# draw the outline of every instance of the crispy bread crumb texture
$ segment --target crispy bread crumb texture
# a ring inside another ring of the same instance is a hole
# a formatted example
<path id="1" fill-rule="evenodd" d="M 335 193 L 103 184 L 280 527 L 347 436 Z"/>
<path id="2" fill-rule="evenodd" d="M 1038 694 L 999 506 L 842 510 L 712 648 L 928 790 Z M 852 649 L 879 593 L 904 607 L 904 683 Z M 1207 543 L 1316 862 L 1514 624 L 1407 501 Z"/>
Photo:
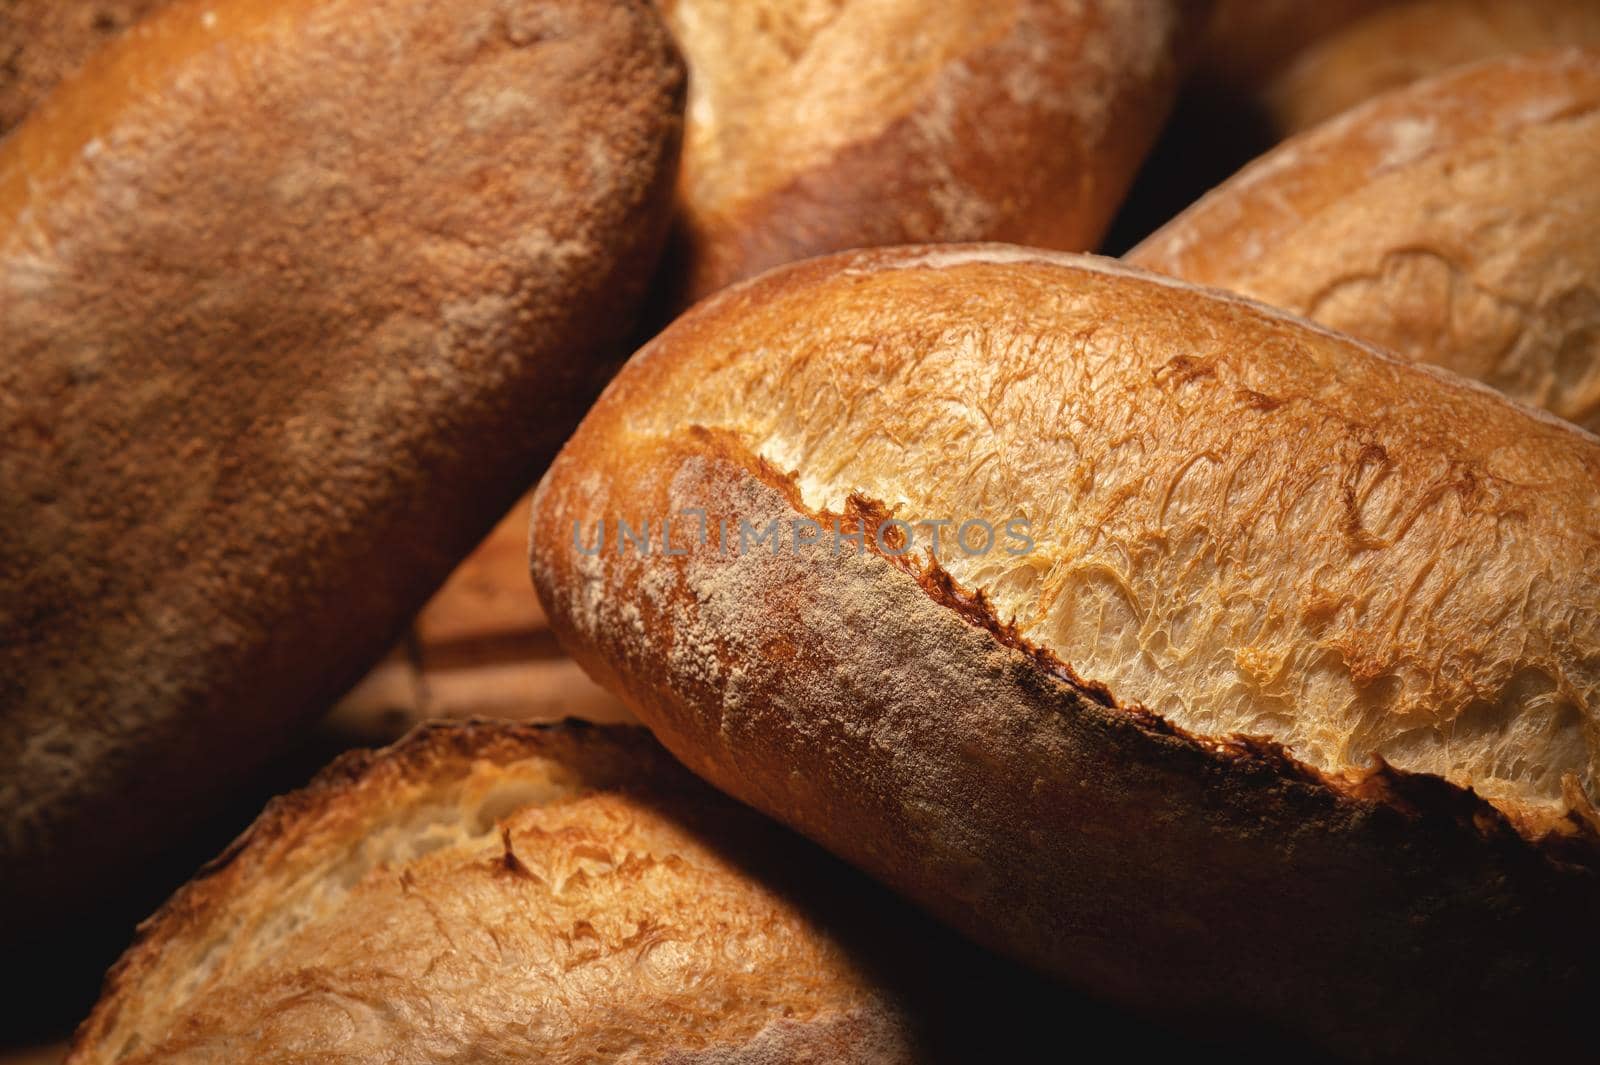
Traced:
<path id="1" fill-rule="evenodd" d="M 347 755 L 303 791 L 275 801 L 246 835 L 140 930 L 140 940 L 109 978 L 106 996 L 79 1034 L 72 1063 L 295 1061 L 380 1058 L 387 1061 L 568 1062 L 611 1060 L 753 1063 L 788 1061 L 803 1049 L 825 1060 L 891 1062 L 913 1060 L 888 1008 L 837 942 L 785 890 L 746 871 L 796 839 L 698 783 L 638 730 L 479 724 L 429 726 L 386 752 Z"/>
<path id="2" fill-rule="evenodd" d="M 1219 187 L 1128 254 L 1130 262 L 1199 283 L 1230 289 L 1302 314 L 1414 360 L 1440 364 L 1594 430 L 1600 430 L 1600 180 L 1600 50 L 1570 48 L 1483 61 L 1383 95 L 1283 144 Z"/>
<path id="3" fill-rule="evenodd" d="M 692 70 L 680 199 L 691 298 L 781 263 L 847 247 L 921 241 L 1000 239 L 1075 250 L 1092 247 L 1110 220 L 1169 106 L 1177 82 L 1177 54 L 1198 5 L 1182 0 L 965 0 L 941 5 L 936 18 L 920 0 L 665 0 L 660 4 Z"/>
<path id="4" fill-rule="evenodd" d="M 665 234 L 681 119 L 683 72 L 664 25 L 640 0 L 221 0 L 178 3 L 135 26 L 0 142 L 0 436 L 0 583 L 0 864 L 90 889 L 107 866 L 176 829 L 203 796 L 351 684 L 554 452 L 600 382 L 630 326 Z M 24 875 L 4 888 L 40 887 Z"/>

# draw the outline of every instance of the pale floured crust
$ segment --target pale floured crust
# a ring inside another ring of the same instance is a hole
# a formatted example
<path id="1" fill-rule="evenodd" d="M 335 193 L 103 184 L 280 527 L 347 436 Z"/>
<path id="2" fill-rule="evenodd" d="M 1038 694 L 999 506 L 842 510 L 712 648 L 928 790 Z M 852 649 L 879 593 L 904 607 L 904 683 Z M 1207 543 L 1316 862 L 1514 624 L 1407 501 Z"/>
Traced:
<path id="1" fill-rule="evenodd" d="M 1277 131 L 1284 136 L 1304 131 L 1374 96 L 1442 72 L 1454 66 L 1498 56 L 1557 47 L 1600 45 L 1600 4 L 1585 0 L 1413 0 L 1378 11 L 1309 46 L 1267 85 L 1261 96 Z"/>
<path id="2" fill-rule="evenodd" d="M 75 71 L 91 54 L 143 16 L 170 0 L 0 0 L 0 137 L 10 130 L 64 77 Z"/>
<path id="3" fill-rule="evenodd" d="M 305 790 L 275 801 L 249 831 L 140 930 L 139 940 L 109 977 L 104 998 L 78 1034 L 72 1063 L 389 1061 L 774 1063 L 801 1060 L 884 1063 L 920 1060 L 918 1035 L 850 941 L 849 906 L 828 902 L 827 888 L 855 889 L 865 910 L 884 902 L 843 869 L 789 871 L 784 859 L 801 854 L 813 868 L 820 856 L 770 822 L 703 787 L 637 729 L 545 728 L 479 722 L 425 727 L 390 750 L 347 755 Z"/>
<path id="4" fill-rule="evenodd" d="M 1596 708 L 1600 703 L 1600 440 L 1471 385 L 1385 357 L 1285 314 L 1101 261 L 1003 248 L 858 252 L 777 272 L 702 305 L 635 357 L 561 454 L 536 496 L 532 569 L 553 624 L 575 655 L 699 774 L 826 844 L 988 944 L 1127 1000 L 1274 1021 L 1355 1055 L 1575 1043 L 1576 1020 L 1531 1035 L 1502 1021 L 1524 1008 L 1558 1016 L 1594 989 L 1586 958 L 1597 945 Z M 818 546 L 723 551 L 691 540 L 697 507 L 711 523 L 892 512 L 902 519 L 1029 519 L 1037 547 L 1023 558 L 941 552 L 938 567 Z M 587 555 L 597 519 L 658 522 L 674 515 L 677 555 L 615 547 Z"/>
<path id="5" fill-rule="evenodd" d="M 681 254 L 685 302 L 781 263 L 842 248 L 919 241 L 1002 239 L 1077 250 L 1095 245 L 1159 126 L 1176 85 L 1176 54 L 1195 5 L 1173 0 L 967 0 L 942 6 L 935 18 L 920 0 L 663 0 L 662 7 L 692 70 L 680 202 Z"/>
<path id="6" fill-rule="evenodd" d="M 594 392 L 631 325 L 665 232 L 681 121 L 683 71 L 664 25 L 642 0 L 218 0 L 178 3 L 139 24 L 57 91 L 0 146 L 0 434 L 12 443 L 0 451 L 0 853 L 6 921 L 33 921 L 105 888 L 109 872 L 192 820 L 197 803 L 276 747 L 380 657 L 410 615 L 541 468 Z"/>
<path id="7" fill-rule="evenodd" d="M 1284 144 L 1230 179 L 1128 254 L 1130 262 L 1204 284 L 1228 288 L 1299 313 L 1410 358 L 1441 365 L 1590 428 L 1600 428 L 1600 181 L 1600 50 L 1561 49 L 1476 63 L 1382 96 Z"/>

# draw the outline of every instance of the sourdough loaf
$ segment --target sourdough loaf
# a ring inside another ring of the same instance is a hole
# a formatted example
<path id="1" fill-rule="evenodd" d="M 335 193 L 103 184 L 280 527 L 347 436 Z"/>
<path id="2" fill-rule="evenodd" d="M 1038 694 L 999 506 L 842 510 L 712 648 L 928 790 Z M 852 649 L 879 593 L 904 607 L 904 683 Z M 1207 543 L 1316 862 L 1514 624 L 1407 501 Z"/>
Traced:
<path id="1" fill-rule="evenodd" d="M 591 398 L 629 328 L 665 233 L 681 118 L 683 70 L 658 15 L 640 0 L 216 0 L 172 4 L 112 44 L 0 145 L 0 436 L 0 729 L 0 926 L 18 927 L 96 896 L 156 841 L 178 833 L 203 803 L 325 707 L 379 657 L 417 607 L 539 471 Z"/>
<path id="2" fill-rule="evenodd" d="M 633 357 L 559 456 L 536 493 L 532 553 L 534 581 L 563 643 L 699 775 L 804 832 L 986 944 L 1123 1000 L 1228 1023 L 1279 1023 L 1342 1055 L 1476 1056 L 1585 1045 L 1600 925 L 1600 848 L 1593 803 L 1600 790 L 1600 439 L 1467 382 L 1398 360 L 1278 311 L 1101 260 L 996 246 L 859 251 L 774 272 L 702 304 Z M 889 521 L 951 523 L 912 537 Z"/>
<path id="3" fill-rule="evenodd" d="M 1230 289 L 1308 316 L 1413 360 L 1436 363 L 1595 430 L 1600 423 L 1600 49 L 1560 49 L 1469 64 L 1374 99 L 1280 146 L 1224 183 L 1129 253 L 1130 262 L 1202 284 Z"/>

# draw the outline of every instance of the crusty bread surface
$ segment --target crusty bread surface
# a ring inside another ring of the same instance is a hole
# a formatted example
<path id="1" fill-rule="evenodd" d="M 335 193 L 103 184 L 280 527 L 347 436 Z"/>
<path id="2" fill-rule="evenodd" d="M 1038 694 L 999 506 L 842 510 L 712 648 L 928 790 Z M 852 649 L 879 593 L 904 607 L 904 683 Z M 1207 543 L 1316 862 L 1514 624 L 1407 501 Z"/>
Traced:
<path id="1" fill-rule="evenodd" d="M 1080 251 L 1096 245 L 1161 124 L 1177 85 L 1179 51 L 1201 5 L 1184 0 L 958 0 L 940 5 L 935 18 L 921 0 L 850 0 L 840 3 L 794 3 L 789 0 L 660 0 L 691 71 L 677 241 L 684 303 L 781 263 L 844 248 L 921 241 L 1000 239 Z"/>
<path id="2" fill-rule="evenodd" d="M 1202 284 L 1227 288 L 1307 316 L 1413 360 L 1439 364 L 1587 427 L 1600 430 L 1600 159 L 1600 49 L 1557 49 L 1470 64 L 1377 98 L 1283 144 L 1214 190 L 1128 254 L 1130 262 Z"/>
<path id="3" fill-rule="evenodd" d="M 742 875 L 749 847 L 772 846 L 782 832 L 697 784 L 639 730 L 545 729 L 485 723 L 428 728 L 381 755 L 347 755 L 306 790 L 277 801 L 238 843 L 141 930 L 140 940 L 110 976 L 105 998 L 78 1035 L 71 1063 L 355 1060 L 511 1062 L 662 1061 L 675 1049 L 685 1062 L 777 1061 L 809 1040 L 849 1061 L 912 1061 L 906 1046 L 890 1052 L 898 1019 L 838 944 L 778 888 Z"/>
<path id="4" fill-rule="evenodd" d="M 1600 911 L 1594 800 L 1600 780 L 1600 439 L 1462 380 L 1402 362 L 1281 312 L 1108 262 L 998 246 L 854 252 L 770 273 L 689 313 L 632 359 L 560 455 L 536 494 L 532 563 L 538 591 L 564 644 L 698 774 L 808 834 L 987 944 L 1147 1008 L 1283 1024 L 1337 1052 L 1358 1056 L 1580 1045 Z M 800 518 L 884 528 L 884 519 L 952 522 L 935 558 L 925 528 L 904 556 L 869 532 L 867 550 L 785 524 Z M 959 523 L 1027 521 L 1030 550 L 970 554 L 953 545 Z M 619 521 L 654 530 L 653 550 L 617 538 Z M 1557 1018 L 1532 1035 L 1506 1020 L 1526 1010 Z M 775 520 L 778 542 L 741 539 Z"/>
<path id="5" fill-rule="evenodd" d="M 983 957 L 796 836 L 697 781 L 637 727 L 534 726 L 480 721 L 425 726 L 389 750 L 348 754 L 303 790 L 274 801 L 252 828 L 141 928 L 137 942 L 109 976 L 103 999 L 78 1034 L 71 1062 L 543 1062 L 667 1062 L 689 1065 L 774 1065 L 793 1062 L 898 1063 L 977 1060 L 987 1049 L 1005 1058 L 1059 1021 L 1095 1031 L 1108 1020 L 1026 974 Z M 1168 1050 L 1180 1044 L 1135 1037 L 1132 1050 Z"/>
<path id="6" fill-rule="evenodd" d="M 665 232 L 681 121 L 683 70 L 659 16 L 640 0 L 217 0 L 173 3 L 109 46 L 0 145 L 0 437 L 0 770 L 0 927 L 32 924 L 110 889 L 117 870 L 182 829 L 209 797 L 274 749 L 375 662 L 428 594 L 533 479 L 597 390 L 631 325 Z"/>

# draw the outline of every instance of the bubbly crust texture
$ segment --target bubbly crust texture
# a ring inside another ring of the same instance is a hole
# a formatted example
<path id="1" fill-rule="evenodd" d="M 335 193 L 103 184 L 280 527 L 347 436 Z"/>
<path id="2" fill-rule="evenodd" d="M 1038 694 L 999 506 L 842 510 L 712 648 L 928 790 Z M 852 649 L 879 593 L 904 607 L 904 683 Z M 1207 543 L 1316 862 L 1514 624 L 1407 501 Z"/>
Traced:
<path id="1" fill-rule="evenodd" d="M 411 614 L 545 464 L 595 391 L 624 339 L 665 235 L 681 120 L 683 70 L 659 15 L 637 0 L 218 0 L 170 5 L 112 44 L 0 145 L 0 439 L 0 821 L 5 921 L 32 922 L 106 888 L 108 874 L 191 820 L 197 803 L 277 746 L 378 659 Z"/>
<path id="2" fill-rule="evenodd" d="M 781 263 L 843 248 L 908 242 L 1001 239 L 1076 250 L 1093 247 L 1119 204 L 1172 99 L 1177 77 L 1176 53 L 1199 5 L 1182 0 L 970 0 L 941 5 L 936 18 L 917 0 L 659 0 L 692 71 L 679 201 L 685 302 Z"/>
<path id="3" fill-rule="evenodd" d="M 147 14 L 171 0 L 0 0 L 0 137 L 21 121 L 61 79 L 75 71 L 93 52 Z"/>
<path id="4" fill-rule="evenodd" d="M 833 920 L 844 907 L 818 901 L 830 879 L 813 868 L 782 877 L 785 859 L 810 850 L 804 842 L 701 785 L 637 728 L 537 727 L 479 722 L 425 727 L 391 749 L 347 755 L 304 790 L 273 802 L 251 830 L 141 928 L 138 941 L 110 975 L 104 997 L 78 1034 L 70 1063 L 387 1061 L 760 1063 L 800 1061 L 905 1062 L 920 1060 L 913 1030 Z M 864 888 L 850 871 L 830 866 L 833 886 Z"/>
<path id="5" fill-rule="evenodd" d="M 1407 364 L 1262 306 L 1091 258 L 981 246 L 850 253 L 775 272 L 701 305 L 634 357 L 559 456 L 536 494 L 532 565 L 538 591 L 563 642 L 691 767 L 720 787 L 795 826 L 984 942 L 1110 995 L 1191 1014 L 1272 1021 L 1355 1055 L 1579 1040 L 1571 1020 L 1530 1036 L 1502 1023 L 1523 1005 L 1557 1015 L 1595 979 L 1583 957 L 1596 943 L 1596 710 L 1600 703 L 1600 440 L 1473 385 Z M 964 554 L 947 529 L 941 552 L 905 554 L 795 542 L 783 521 L 889 514 L 903 520 L 1028 520 L 1032 552 Z M 702 510 L 707 530 L 778 527 L 786 546 L 693 538 Z M 616 540 L 617 521 L 656 530 L 650 554 Z M 661 519 L 671 517 L 673 554 L 661 550 Z M 597 521 L 614 530 L 596 552 Z"/>
<path id="6" fill-rule="evenodd" d="M 1600 50 L 1559 49 L 1468 65 L 1374 99 L 1280 146 L 1224 183 L 1129 253 L 1128 261 L 1198 283 L 1227 288 L 1302 314 L 1411 359 L 1441 365 L 1594 430 L 1600 429 L 1600 180 Z"/>
<path id="7" fill-rule="evenodd" d="M 1302 132 L 1380 93 L 1396 89 L 1457 66 L 1498 56 L 1558 47 L 1600 45 L 1600 7 L 1591 0 L 1521 0 L 1517 4 L 1498 0 L 1416 0 L 1380 10 L 1308 46 L 1268 86 L 1262 96 L 1277 130 L 1286 135 Z"/>

